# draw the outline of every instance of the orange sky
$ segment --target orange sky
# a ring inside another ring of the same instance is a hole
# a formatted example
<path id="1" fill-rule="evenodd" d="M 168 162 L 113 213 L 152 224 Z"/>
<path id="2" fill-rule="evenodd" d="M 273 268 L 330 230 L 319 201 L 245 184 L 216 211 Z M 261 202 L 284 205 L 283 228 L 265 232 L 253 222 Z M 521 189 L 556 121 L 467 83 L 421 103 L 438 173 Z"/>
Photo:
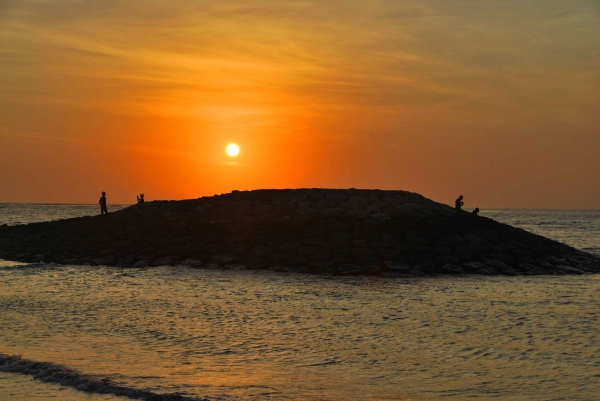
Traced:
<path id="1" fill-rule="evenodd" d="M 471 207 L 600 208 L 600 5 L 599 1 L 537 0 L 519 2 L 446 0 L 246 1 L 131 1 L 7 0 L 0 3 L 0 202 L 94 203 L 104 190 L 110 203 L 132 203 L 142 191 L 148 200 L 191 198 L 239 189 L 317 187 L 403 189 L 418 192 L 439 202 L 452 203 L 460 192 Z M 224 147 L 233 141 L 242 148 L 236 159 L 228 158 Z"/>

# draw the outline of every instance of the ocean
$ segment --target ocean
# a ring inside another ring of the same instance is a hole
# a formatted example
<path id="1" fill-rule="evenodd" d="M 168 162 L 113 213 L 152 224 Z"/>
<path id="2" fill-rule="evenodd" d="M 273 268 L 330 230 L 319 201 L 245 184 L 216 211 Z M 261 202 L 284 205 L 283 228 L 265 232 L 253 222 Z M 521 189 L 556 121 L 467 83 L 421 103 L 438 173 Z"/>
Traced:
<path id="1" fill-rule="evenodd" d="M 489 277 L 485 276 L 399 279 L 371 277 L 326 277 L 272 272 L 207 270 L 165 266 L 142 269 L 28 264 L 0 261 L 0 355 L 19 355 L 26 360 L 52 363 L 41 366 L 56 376 L 81 374 L 82 380 L 107 379 L 126 393 L 141 389 L 158 394 L 177 393 L 188 399 L 231 400 L 436 400 L 498 399 L 507 400 L 593 400 L 600 394 L 600 276 Z M 600 256 L 600 210 L 482 210 L 481 215 L 545 236 Z M 0 400 L 118 400 L 124 397 L 80 391 L 20 374 L 0 372 Z M 0 204 L 0 224 L 17 224 L 96 214 L 98 205 L 14 205 Z M 109 212 L 125 206 L 109 206 Z"/>

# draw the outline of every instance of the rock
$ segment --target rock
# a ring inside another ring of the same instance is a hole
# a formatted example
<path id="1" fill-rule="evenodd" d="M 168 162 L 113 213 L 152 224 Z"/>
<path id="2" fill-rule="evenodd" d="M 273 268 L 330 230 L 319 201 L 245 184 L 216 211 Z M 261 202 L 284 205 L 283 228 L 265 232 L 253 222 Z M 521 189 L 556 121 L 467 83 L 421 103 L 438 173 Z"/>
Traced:
<path id="1" fill-rule="evenodd" d="M 229 229 L 233 227 L 234 223 L 232 220 L 228 219 L 216 219 L 209 222 L 209 224 L 213 226 L 217 229 L 225 230 Z"/>
<path id="2" fill-rule="evenodd" d="M 116 266 L 121 267 L 131 267 L 137 260 L 137 258 L 136 257 L 132 255 L 128 255 L 128 256 L 121 258 L 117 260 Z"/>
<path id="3" fill-rule="evenodd" d="M 191 268 L 199 268 L 202 266 L 202 262 L 200 260 L 192 259 L 187 259 L 179 263 L 180 266 Z"/>
<path id="4" fill-rule="evenodd" d="M 245 270 L 248 268 L 244 265 L 238 264 L 230 264 L 225 266 L 225 268 L 229 270 Z"/>
<path id="5" fill-rule="evenodd" d="M 462 265 L 466 271 L 473 273 L 477 273 L 480 270 L 487 268 L 484 264 L 479 262 L 473 261 L 474 262 L 470 262 L 464 263 Z"/>
<path id="6" fill-rule="evenodd" d="M 326 276 L 332 276 L 335 274 L 335 270 L 331 267 L 326 267 L 322 269 L 313 273 L 318 274 Z"/>
<path id="7" fill-rule="evenodd" d="M 391 209 L 393 214 L 394 215 L 400 218 L 402 218 L 411 217 L 415 215 L 415 212 L 410 208 L 403 205 L 396 205 Z"/>
<path id="8" fill-rule="evenodd" d="M 406 235 L 405 240 L 404 242 L 412 246 L 426 245 L 430 245 L 430 241 L 427 237 L 420 233 L 416 233 L 412 232 Z"/>
<path id="9" fill-rule="evenodd" d="M 439 266 L 442 266 L 447 264 L 451 264 L 456 265 L 460 263 L 458 259 L 452 256 L 436 256 L 434 260 L 434 263 Z"/>
<path id="10" fill-rule="evenodd" d="M 414 254 L 408 257 L 408 262 L 412 265 L 425 264 L 429 264 L 433 263 L 435 259 L 434 255 L 428 254 Z"/>
<path id="11" fill-rule="evenodd" d="M 337 266 L 336 267 L 336 271 L 338 275 L 357 275 L 361 273 L 362 271 L 361 266 L 354 264 L 342 264 Z"/>
<path id="12" fill-rule="evenodd" d="M 360 207 L 365 208 L 369 205 L 369 201 L 365 198 L 367 197 L 352 195 L 354 196 L 349 196 L 347 200 L 347 203 L 351 205 L 356 205 L 356 207 Z"/>
<path id="13" fill-rule="evenodd" d="M 570 266 L 560 265 L 556 267 L 557 269 L 560 273 L 569 274 L 574 274 L 579 275 L 586 274 L 581 270 Z"/>
<path id="14" fill-rule="evenodd" d="M 369 215 L 369 214 L 367 210 L 353 209 L 347 209 L 345 213 L 348 217 L 353 218 L 355 218 L 361 220 L 366 219 Z"/>
<path id="15" fill-rule="evenodd" d="M 487 275 L 497 275 L 499 272 L 491 266 L 478 262 L 470 262 L 463 264 L 463 265 L 467 271 L 474 274 Z"/>
<path id="16" fill-rule="evenodd" d="M 391 218 L 389 214 L 385 213 L 380 213 L 376 212 L 371 215 L 370 218 L 376 221 L 382 222 L 391 220 Z"/>
<path id="17" fill-rule="evenodd" d="M 424 273 L 429 275 L 434 274 L 437 270 L 434 264 L 429 262 L 425 262 L 412 266 L 412 271 L 416 271 Z"/>
<path id="18" fill-rule="evenodd" d="M 346 200 L 346 195 L 341 191 L 328 191 L 326 194 L 325 199 L 326 199 L 333 202 L 338 204 Z"/>
<path id="19" fill-rule="evenodd" d="M 174 256 L 170 255 L 172 256 L 167 256 L 160 258 L 159 258 L 152 262 L 151 266 L 174 266 L 178 264 L 178 263 L 181 259 L 180 257 Z"/>
<path id="20" fill-rule="evenodd" d="M 443 245 L 448 246 L 454 248 L 468 244 L 465 238 L 459 235 L 455 234 L 450 234 L 448 235 L 443 237 L 440 242 L 440 245 Z"/>
<path id="21" fill-rule="evenodd" d="M 211 202 L 207 202 L 209 203 L 204 203 L 194 208 L 193 210 L 200 213 L 205 211 L 208 210 L 213 207 L 214 204 Z"/>
<path id="22" fill-rule="evenodd" d="M 406 264 L 401 262 L 390 261 L 386 261 L 385 260 L 384 265 L 388 272 L 394 273 L 409 274 L 411 270 L 412 270 L 410 266 Z"/>
<path id="23" fill-rule="evenodd" d="M 207 244 L 205 248 L 206 252 L 210 253 L 211 254 L 223 253 L 225 251 L 225 247 L 223 245 L 219 244 Z"/>
<path id="24" fill-rule="evenodd" d="M 461 267 L 455 264 L 453 264 L 449 263 L 442 266 L 441 270 L 443 273 L 450 274 L 461 274 L 465 273 L 465 270 Z"/>
<path id="25" fill-rule="evenodd" d="M 326 249 L 333 250 L 333 251 L 348 248 L 348 244 L 346 241 L 340 240 L 334 240 L 332 241 L 328 241 L 323 244 L 323 245 Z"/>
<path id="26" fill-rule="evenodd" d="M 242 216 L 240 219 L 240 223 L 241 223 L 245 225 L 251 225 L 256 224 L 258 223 L 258 219 L 254 216 Z"/>
<path id="27" fill-rule="evenodd" d="M 322 262 L 331 260 L 332 256 L 331 252 L 329 250 L 325 249 L 319 249 L 315 251 L 308 255 L 309 260 L 316 261 L 320 261 Z"/>
<path id="28" fill-rule="evenodd" d="M 273 208 L 272 209 L 272 205 L 268 204 L 259 203 L 254 206 L 254 208 L 253 212 L 257 214 L 265 214 L 271 212 Z"/>
<path id="29" fill-rule="evenodd" d="M 33 255 L 32 259 L 37 262 L 42 263 L 43 263 L 44 259 L 45 259 L 45 255 L 41 254 L 35 254 L 37 255 Z M 65 264 L 67 264 L 66 261 Z"/>
<path id="30" fill-rule="evenodd" d="M 0 254 L 5 259 L 29 262 L 46 262 L 99 264 L 140 267 L 150 265 L 177 265 L 210 268 L 242 268 L 331 275 L 376 274 L 392 275 L 481 274 L 527 275 L 536 274 L 579 274 L 600 272 L 600 261 L 598 257 L 480 216 L 455 212 L 451 207 L 433 202 L 417 194 L 404 191 L 302 189 L 242 191 L 185 201 L 157 201 L 131 207 L 106 215 L 0 228 Z M 203 267 L 200 260 L 210 261 Z"/>
<path id="31" fill-rule="evenodd" d="M 253 259 L 246 263 L 248 269 L 254 270 L 258 270 L 265 269 L 269 267 L 269 263 L 267 260 L 261 259 Z"/>
<path id="32" fill-rule="evenodd" d="M 335 208 L 327 208 L 321 209 L 319 213 L 327 217 L 336 217 L 341 216 L 344 212 L 345 211 L 341 208 L 333 207 Z"/>
<path id="33" fill-rule="evenodd" d="M 268 256 L 271 252 L 272 254 L 272 248 L 266 246 L 262 246 L 258 245 L 253 247 L 252 248 L 249 253 L 250 256 L 255 257 L 263 257 Z M 282 246 L 282 250 L 284 251 L 288 248 L 283 246 Z"/>
<path id="34" fill-rule="evenodd" d="M 519 269 L 523 274 L 528 275 L 543 275 L 548 274 L 548 271 L 542 267 L 527 263 L 521 263 L 523 264 L 519 264 Z M 574 274 L 576 273 L 571 273 Z"/>
<path id="35" fill-rule="evenodd" d="M 144 261 L 139 261 L 133 264 L 131 267 L 136 268 L 145 268 L 149 266 L 149 265 L 148 261 L 142 260 Z"/>
<path id="36" fill-rule="evenodd" d="M 446 256 L 447 255 L 451 255 L 453 252 L 453 248 L 449 246 L 445 245 L 439 245 L 434 247 L 435 251 L 437 255 L 442 255 Z"/>
<path id="37" fill-rule="evenodd" d="M 501 274 L 514 276 L 515 275 L 519 275 L 521 274 L 518 270 L 513 268 L 501 261 L 494 259 L 483 259 L 481 262 L 486 266 L 490 267 Z"/>
<path id="38" fill-rule="evenodd" d="M 420 204 L 416 203 L 404 203 L 403 206 L 407 208 L 409 208 L 413 210 L 418 211 L 422 210 L 422 206 Z"/>
<path id="39" fill-rule="evenodd" d="M 367 199 L 371 204 L 375 202 L 379 202 L 380 200 L 380 199 L 375 193 L 371 193 L 367 195 Z"/>
<path id="40" fill-rule="evenodd" d="M 302 193 L 295 196 L 291 199 L 291 202 L 298 203 L 305 202 L 309 200 L 309 195 L 306 193 Z"/>
<path id="41" fill-rule="evenodd" d="M 211 262 L 220 265 L 230 264 L 237 261 L 237 257 L 232 253 L 220 253 L 222 254 L 215 255 L 211 258 Z"/>
<path id="42" fill-rule="evenodd" d="M 116 261 L 114 257 L 110 256 L 104 256 L 106 257 L 101 257 L 94 260 L 93 264 L 98 265 L 114 265 Z"/>
<path id="43" fill-rule="evenodd" d="M 382 262 L 378 261 L 374 262 L 370 262 L 364 263 L 361 267 L 361 269 L 363 274 L 372 275 L 379 275 L 383 272 L 387 270 L 386 269 Z"/>
<path id="44" fill-rule="evenodd" d="M 453 256 L 464 262 L 479 258 L 480 252 L 478 248 L 468 245 L 464 245 L 466 246 L 461 246 L 457 247 L 454 251 Z"/>

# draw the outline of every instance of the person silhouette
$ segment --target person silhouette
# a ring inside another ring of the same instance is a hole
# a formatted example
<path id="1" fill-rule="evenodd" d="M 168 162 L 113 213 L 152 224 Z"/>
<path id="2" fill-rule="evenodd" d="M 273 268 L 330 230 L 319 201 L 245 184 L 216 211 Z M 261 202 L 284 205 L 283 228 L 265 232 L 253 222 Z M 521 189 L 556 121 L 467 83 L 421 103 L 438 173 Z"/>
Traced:
<path id="1" fill-rule="evenodd" d="M 141 196 L 137 197 L 137 202 L 139 203 L 143 203 L 145 202 L 144 198 L 144 194 L 140 194 L 140 195 Z"/>
<path id="2" fill-rule="evenodd" d="M 106 193 L 102 191 L 102 195 L 99 201 L 99 202 L 101 209 L 101 214 L 108 214 L 106 200 Z"/>
<path id="3" fill-rule="evenodd" d="M 478 214 L 480 210 L 477 206 L 472 212 L 472 214 L 477 215 L 478 215 Z"/>
<path id="4" fill-rule="evenodd" d="M 462 202 L 463 197 L 461 194 L 457 200 L 456 198 L 455 204 L 455 208 L 457 211 L 462 210 L 462 206 L 464 205 L 464 202 Z"/>

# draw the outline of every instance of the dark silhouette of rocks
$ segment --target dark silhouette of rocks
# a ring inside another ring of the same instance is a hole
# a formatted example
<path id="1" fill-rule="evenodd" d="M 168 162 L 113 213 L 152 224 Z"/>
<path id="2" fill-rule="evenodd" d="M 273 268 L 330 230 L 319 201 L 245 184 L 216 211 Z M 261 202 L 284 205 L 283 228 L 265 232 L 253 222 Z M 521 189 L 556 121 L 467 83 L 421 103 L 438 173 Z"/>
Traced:
<path id="1" fill-rule="evenodd" d="M 293 190 L 274 190 L 238 191 L 218 196 L 179 201 L 155 201 L 138 204 L 104 216 L 83 217 L 52 222 L 0 227 L 0 258 L 30 262 L 53 262 L 63 264 L 86 264 L 141 268 L 162 265 L 178 265 L 197 268 L 259 269 L 332 275 L 348 275 L 427 276 L 445 274 L 526 275 L 595 273 L 600 271 L 600 259 L 571 247 L 481 216 L 466 213 L 406 191 L 362 190 L 297 189 Z"/>

